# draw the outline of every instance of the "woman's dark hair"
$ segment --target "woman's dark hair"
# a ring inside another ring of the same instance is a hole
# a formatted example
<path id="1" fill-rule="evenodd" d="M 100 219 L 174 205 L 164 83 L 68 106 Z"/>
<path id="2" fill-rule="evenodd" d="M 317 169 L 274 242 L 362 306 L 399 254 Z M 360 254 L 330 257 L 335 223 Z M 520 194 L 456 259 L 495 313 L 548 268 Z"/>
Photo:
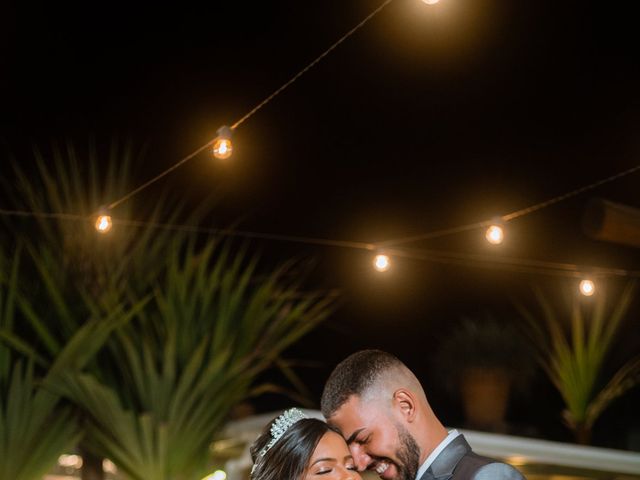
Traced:
<path id="1" fill-rule="evenodd" d="M 261 451 L 272 439 L 270 431 L 275 419 L 268 424 L 260 435 L 254 442 L 250 448 L 251 457 L 255 465 L 251 478 L 255 480 L 301 480 L 302 477 L 321 438 L 332 429 L 324 422 L 314 418 L 305 418 L 292 425 L 263 456 L 258 455 Z"/>

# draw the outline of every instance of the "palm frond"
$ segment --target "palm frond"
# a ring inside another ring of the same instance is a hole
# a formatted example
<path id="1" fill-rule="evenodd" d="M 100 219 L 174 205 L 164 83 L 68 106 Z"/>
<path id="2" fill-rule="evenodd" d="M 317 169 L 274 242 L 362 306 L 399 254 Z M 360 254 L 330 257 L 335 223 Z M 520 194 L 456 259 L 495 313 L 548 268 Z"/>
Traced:
<path id="1" fill-rule="evenodd" d="M 584 439 L 601 413 L 616 398 L 638 383 L 640 376 L 640 360 L 636 359 L 630 361 L 614 372 L 606 385 L 599 384 L 607 359 L 631 302 L 635 288 L 634 283 L 629 283 L 612 309 L 608 309 L 605 297 L 602 293 L 586 316 L 583 308 L 575 299 L 571 304 L 568 322 L 562 322 L 562 314 L 557 314 L 546 297 L 538 288 L 535 292 L 542 313 L 541 318 L 519 304 L 518 309 L 526 321 L 528 331 L 538 348 L 538 360 L 552 382 L 560 393 L 565 403 L 565 410 L 563 414 L 566 424 L 576 432 L 580 439 Z"/>
<path id="2" fill-rule="evenodd" d="M 222 427 L 232 407 L 262 387 L 254 387 L 256 375 L 273 364 L 282 351 L 325 317 L 330 310 L 330 302 L 317 295 L 290 300 L 282 292 L 282 271 L 256 282 L 257 261 L 242 249 L 234 255 L 228 245 L 216 248 L 208 245 L 201 249 L 189 248 L 181 255 L 172 255 L 164 283 L 158 287 L 153 305 L 142 313 L 136 322 L 127 324 L 109 342 L 114 371 L 120 372 L 117 380 L 113 377 L 101 380 L 90 374 L 68 375 L 65 381 L 65 394 L 88 413 L 90 420 L 89 438 L 95 451 L 112 459 L 126 475 L 134 479 L 198 479 L 206 472 L 209 460 L 208 447 Z"/>
<path id="3" fill-rule="evenodd" d="M 18 310 L 16 303 L 19 296 L 18 266 L 20 258 L 16 255 L 8 277 L 0 277 L 0 326 L 1 330 L 0 353 L 0 478 L 16 480 L 40 480 L 56 463 L 59 456 L 76 443 L 80 436 L 78 423 L 71 409 L 62 405 L 59 397 L 41 388 L 34 375 L 33 363 L 16 360 L 17 355 L 11 347 L 22 346 L 18 350 L 30 357 L 38 358 L 37 353 L 31 351 L 29 345 L 25 345 L 12 333 Z"/>

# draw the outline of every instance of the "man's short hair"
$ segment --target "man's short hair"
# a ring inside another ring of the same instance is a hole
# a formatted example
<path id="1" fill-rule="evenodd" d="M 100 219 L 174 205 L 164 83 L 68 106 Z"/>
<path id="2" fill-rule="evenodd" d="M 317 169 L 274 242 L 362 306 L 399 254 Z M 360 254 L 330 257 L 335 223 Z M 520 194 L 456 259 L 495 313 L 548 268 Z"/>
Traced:
<path id="1" fill-rule="evenodd" d="M 391 354 L 380 350 L 362 350 L 351 355 L 337 365 L 326 382 L 321 399 L 321 411 L 325 418 L 329 418 L 354 395 L 360 397 L 370 389 L 384 373 L 391 369 L 395 369 L 405 366 L 398 358 Z"/>

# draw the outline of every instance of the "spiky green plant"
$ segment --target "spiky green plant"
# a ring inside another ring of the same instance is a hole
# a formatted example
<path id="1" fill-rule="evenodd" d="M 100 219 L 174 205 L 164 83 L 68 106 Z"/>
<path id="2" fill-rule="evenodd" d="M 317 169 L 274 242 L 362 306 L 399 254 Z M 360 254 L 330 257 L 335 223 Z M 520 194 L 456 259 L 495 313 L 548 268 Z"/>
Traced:
<path id="1" fill-rule="evenodd" d="M 583 444 L 589 443 L 593 426 L 600 415 L 612 402 L 640 381 L 640 356 L 630 359 L 610 376 L 605 370 L 605 365 L 614 346 L 635 291 L 635 286 L 629 283 L 612 309 L 608 307 L 604 293 L 600 292 L 590 308 L 580 304 L 577 299 L 573 297 L 571 310 L 568 314 L 560 313 L 553 307 L 550 301 L 539 289 L 534 290 L 543 314 L 537 315 L 520 305 L 519 310 L 527 321 L 528 330 L 538 351 L 538 359 L 551 381 L 561 394 L 565 404 L 563 418 L 566 424 L 574 433 L 576 440 Z"/>
<path id="2" fill-rule="evenodd" d="M 132 188 L 130 166 L 135 156 L 132 147 L 113 141 L 106 156 L 108 161 L 104 162 L 92 142 L 83 154 L 70 142 L 63 149 L 55 143 L 46 154 L 34 147 L 35 173 L 29 174 L 18 163 L 14 163 L 15 181 L 7 187 L 16 208 L 35 212 L 75 214 L 85 219 L 35 217 L 35 219 L 15 218 L 9 226 L 12 232 L 21 232 L 33 260 L 32 264 L 38 269 L 45 285 L 56 284 L 65 286 L 64 295 L 77 297 L 79 301 L 68 303 L 63 317 L 59 317 L 60 311 L 55 314 L 61 320 L 60 331 L 68 333 L 76 327 L 62 322 L 69 317 L 86 317 L 87 310 L 94 314 L 110 310 L 124 299 L 131 301 L 148 294 L 163 269 L 162 259 L 171 245 L 178 244 L 190 235 L 186 232 L 157 228 L 157 223 L 171 223 L 184 216 L 183 203 L 168 200 L 165 194 L 155 194 L 153 201 L 143 205 L 132 200 L 119 205 L 111 214 L 116 221 L 112 230 L 106 235 L 99 234 L 94 228 L 92 216 L 104 206 L 126 194 Z M 212 204 L 211 199 L 203 199 L 199 207 L 188 215 L 186 221 L 196 222 Z M 43 268 L 45 264 L 56 264 L 58 268 Z M 63 302 L 56 298 L 56 306 L 61 307 Z M 132 218 L 133 205 L 137 214 Z"/>
<path id="3" fill-rule="evenodd" d="M 20 353 L 35 361 L 39 376 L 44 376 L 65 347 L 88 322 L 93 323 L 124 315 L 127 310 L 152 295 L 158 278 L 162 276 L 167 251 L 186 239 L 189 234 L 145 225 L 115 224 L 109 235 L 101 235 L 95 231 L 91 217 L 101 206 L 121 197 L 131 188 L 129 168 L 134 156 L 132 148 L 114 141 L 110 146 L 105 163 L 93 143 L 82 153 L 70 142 L 61 147 L 54 144 L 48 152 L 34 148 L 35 169 L 26 168 L 14 161 L 15 178 L 2 178 L 7 195 L 16 209 L 45 213 L 66 213 L 81 216 L 69 218 L 49 218 L 45 216 L 4 218 L 7 243 L 24 243 L 27 254 L 23 267 L 22 284 L 27 295 L 17 298 L 23 321 L 12 331 L 0 332 L 4 342 Z M 135 217 L 152 222 L 175 222 L 182 211 L 180 204 L 168 201 L 161 195 L 153 200 L 152 207 L 139 209 Z M 132 202 L 127 202 L 112 213 L 119 219 L 130 222 Z M 195 220 L 212 202 L 206 198 L 186 221 Z M 101 368 L 92 358 L 88 358 L 85 367 L 94 370 Z M 82 467 L 101 469 L 98 458 Z"/>
<path id="4" fill-rule="evenodd" d="M 0 478 L 16 480 L 40 480 L 56 464 L 58 457 L 78 441 L 80 433 L 76 419 L 70 407 L 62 405 L 60 397 L 40 387 L 33 370 L 32 363 L 16 360 L 16 355 L 7 347 L 0 343 Z M 16 300 L 18 294 L 18 258 L 9 265 L 4 259 L 0 260 L 0 330 L 7 332 L 12 331 L 17 313 Z"/>
<path id="5" fill-rule="evenodd" d="M 65 394 L 89 413 L 89 435 L 94 451 L 113 460 L 127 477 L 136 480 L 199 480 L 207 471 L 209 456 L 208 447 L 225 422 L 231 408 L 250 394 L 257 375 L 271 365 L 283 350 L 315 326 L 328 314 L 331 301 L 320 295 L 300 296 L 297 285 L 285 284 L 284 269 L 263 278 L 256 275 L 256 260 L 241 252 L 233 254 L 229 247 L 218 250 L 212 243 L 200 249 L 190 246 L 183 252 L 176 250 L 170 253 L 167 274 L 157 291 L 153 306 L 140 315 L 139 321 L 124 328 L 110 342 L 113 367 L 109 375 L 65 375 L 62 382 Z"/>
<path id="6" fill-rule="evenodd" d="M 100 237 L 88 222 L 56 221 L 42 221 L 37 226 L 13 225 L 14 230 L 33 230 L 26 240 L 32 274 L 28 297 L 19 305 L 26 321 L 24 331 L 0 333 L 4 341 L 48 371 L 45 387 L 70 399 L 83 413 L 83 447 L 98 457 L 110 457 L 129 478 L 163 480 L 199 479 L 207 466 L 208 447 L 233 406 L 253 392 L 265 390 L 254 383 L 258 374 L 278 361 L 281 352 L 328 315 L 330 301 L 322 295 L 303 295 L 296 284 L 287 283 L 286 268 L 271 274 L 256 275 L 256 259 L 230 247 L 219 249 L 211 242 L 203 246 L 193 235 L 148 227 L 134 229 L 116 226 L 109 236 Z M 57 152 L 50 163 L 39 157 L 37 180 L 18 173 L 21 200 L 29 210 L 91 213 L 107 199 L 118 198 L 125 190 L 126 169 L 110 166 L 102 184 L 97 179 L 97 160 L 88 160 L 89 182 L 85 178 L 72 149 L 65 156 Z M 87 352 L 80 363 L 57 361 L 71 340 Z M 151 221 L 171 221 L 179 215 L 179 209 L 159 205 L 151 215 Z M 99 334 L 76 336 L 105 324 L 116 325 Z M 138 307 L 136 322 L 126 323 L 125 314 Z"/>

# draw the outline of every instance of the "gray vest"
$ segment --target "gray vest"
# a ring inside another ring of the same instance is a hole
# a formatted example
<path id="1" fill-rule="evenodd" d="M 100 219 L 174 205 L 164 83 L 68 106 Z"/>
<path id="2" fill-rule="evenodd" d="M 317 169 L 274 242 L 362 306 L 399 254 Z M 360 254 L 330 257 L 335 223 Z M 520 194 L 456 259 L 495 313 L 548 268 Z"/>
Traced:
<path id="1" fill-rule="evenodd" d="M 436 458 L 420 480 L 446 480 L 450 479 L 459 480 L 526 480 L 516 469 L 509 465 L 487 457 L 483 457 L 474 453 L 462 434 L 452 440 Z"/>

